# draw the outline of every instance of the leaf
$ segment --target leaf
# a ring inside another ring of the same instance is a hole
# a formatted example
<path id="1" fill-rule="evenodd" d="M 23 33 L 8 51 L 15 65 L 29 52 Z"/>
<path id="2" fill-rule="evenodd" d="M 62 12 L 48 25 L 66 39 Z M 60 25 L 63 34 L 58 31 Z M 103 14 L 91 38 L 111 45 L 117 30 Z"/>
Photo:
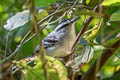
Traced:
<path id="1" fill-rule="evenodd" d="M 23 80 L 45 80 L 45 78 L 44 71 L 42 67 L 42 63 L 39 57 L 36 57 L 35 60 L 36 65 L 33 67 L 32 67 L 28 65 L 26 65 L 25 61 L 24 63 L 20 62 L 17 64 L 23 67 L 24 68 L 23 71 L 22 75 L 24 75 L 21 77 L 25 79 Z M 50 80 L 68 80 L 67 74 L 68 76 L 67 70 L 63 64 L 61 62 L 54 58 L 50 57 L 46 57 L 48 61 L 47 69 L 48 71 Z"/>
<path id="2" fill-rule="evenodd" d="M 94 0 L 90 0 L 88 4 L 87 5 L 92 8 L 93 8 L 98 4 L 99 4 L 100 1 L 99 0 L 95 0 L 94 2 Z M 87 0 L 87 1 L 88 1 L 89 0 Z"/>
<path id="3" fill-rule="evenodd" d="M 76 70 L 78 69 L 81 64 L 83 64 L 87 63 L 93 58 L 94 54 L 94 49 L 90 46 L 86 45 L 88 46 L 84 46 L 86 47 L 82 50 L 80 55 L 78 56 L 73 60 L 70 61 L 65 65 L 71 67 Z M 84 50 L 85 48 L 85 52 Z"/>
<path id="4" fill-rule="evenodd" d="M 39 9 L 36 13 L 37 22 L 38 21 L 39 21 L 45 17 L 49 15 L 48 14 L 47 11 L 43 9 Z"/>
<path id="5" fill-rule="evenodd" d="M 116 72 L 113 76 L 104 78 L 100 80 L 120 80 L 120 72 Z"/>
<path id="6" fill-rule="evenodd" d="M 30 19 L 30 12 L 27 10 L 22 11 L 24 12 L 20 12 L 8 19 L 5 25 L 4 26 L 5 29 L 11 31 L 21 26 L 22 26 L 27 23 Z"/>
<path id="7" fill-rule="evenodd" d="M 85 49 L 84 55 L 81 61 L 83 63 L 87 63 L 88 62 L 93 58 L 94 54 L 94 49 L 90 46 L 86 46 Z"/>
<path id="8" fill-rule="evenodd" d="M 110 18 L 110 21 L 120 21 L 120 10 L 118 11 L 113 13 Z"/>
<path id="9" fill-rule="evenodd" d="M 109 6 L 113 4 L 113 6 L 115 6 L 120 5 L 120 0 L 104 0 L 102 4 L 102 5 L 107 6 Z"/>
<path id="10" fill-rule="evenodd" d="M 101 45 L 95 45 L 92 47 L 96 50 L 94 51 L 101 51 L 105 49 L 105 47 Z"/>
<path id="11" fill-rule="evenodd" d="M 105 65 L 109 66 L 113 66 L 118 65 L 120 64 L 120 49 L 117 49 L 114 53 L 109 59 L 109 61 L 108 59 Z"/>
<path id="12" fill-rule="evenodd" d="M 50 5 L 51 4 L 56 2 L 56 0 L 35 0 L 35 4 L 36 6 L 45 7 Z"/>
<path id="13" fill-rule="evenodd" d="M 82 11 L 80 6 L 76 11 L 75 14 L 78 15 L 84 15 L 88 16 L 86 15 L 91 16 L 100 17 L 104 15 L 100 13 L 97 13 L 83 9 Z"/>
<path id="14" fill-rule="evenodd" d="M 113 39 L 106 41 L 103 46 L 108 47 L 109 47 L 113 44 L 117 42 L 119 39 L 120 41 L 120 38 L 113 38 Z"/>
<path id="15" fill-rule="evenodd" d="M 102 22 L 103 18 L 102 20 L 98 22 L 99 23 L 95 25 L 92 29 L 85 32 L 85 34 L 87 34 L 89 35 L 84 35 L 84 37 L 88 42 L 92 42 L 96 37 L 101 27 Z M 90 34 L 88 34 L 88 33 L 89 33 Z"/>

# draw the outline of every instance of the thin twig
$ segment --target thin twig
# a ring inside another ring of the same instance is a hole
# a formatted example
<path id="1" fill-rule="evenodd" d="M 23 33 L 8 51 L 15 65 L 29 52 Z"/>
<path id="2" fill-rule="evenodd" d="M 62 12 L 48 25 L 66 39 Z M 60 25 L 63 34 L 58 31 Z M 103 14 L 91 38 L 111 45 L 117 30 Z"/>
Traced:
<path id="1" fill-rule="evenodd" d="M 41 21 L 38 22 L 38 26 L 39 25 L 47 19 L 57 13 L 69 8 L 70 7 L 66 7 L 66 8 L 61 9 L 54 12 L 49 15 L 41 20 Z"/>
<path id="2" fill-rule="evenodd" d="M 8 32 L 6 38 L 5 49 L 4 59 L 5 58 L 6 58 L 8 45 L 8 39 L 10 32 Z"/>
<path id="3" fill-rule="evenodd" d="M 43 29 L 45 28 L 41 26 L 44 26 L 49 25 L 57 22 L 64 17 L 66 13 L 65 12 L 62 16 L 55 20 L 51 22 L 50 22 L 40 25 L 42 28 Z"/>
<path id="4" fill-rule="evenodd" d="M 90 17 L 89 17 L 83 25 L 82 29 L 81 30 L 78 34 L 74 43 L 71 49 L 71 54 L 73 54 L 74 49 L 76 46 L 81 36 L 84 34 L 88 27 L 90 23 L 93 19 L 95 17 L 92 16 Z M 99 6 L 98 4 L 94 9 L 94 13 L 95 12 L 98 10 Z"/>
<path id="5" fill-rule="evenodd" d="M 76 72 L 74 71 L 73 70 L 72 79 L 73 80 L 75 80 L 75 76 Z"/>
<path id="6" fill-rule="evenodd" d="M 37 24 L 35 16 L 35 11 L 34 13 L 35 9 L 34 6 L 34 1 L 33 0 L 29 0 L 28 3 L 29 3 L 29 7 L 32 18 L 32 25 L 37 35 L 37 37 L 39 42 L 40 50 L 39 54 L 40 52 L 40 58 L 42 62 L 42 67 L 44 71 L 45 79 L 48 80 L 49 80 L 49 76 L 47 68 L 47 61 L 45 57 L 45 53 L 46 55 L 43 45 L 42 47 L 43 43 L 42 45 L 42 39 L 40 33 L 39 28 Z"/>
<path id="7" fill-rule="evenodd" d="M 23 38 L 20 43 L 21 45 L 29 35 L 31 33 L 32 29 L 31 28 Z"/>
<path id="8" fill-rule="evenodd" d="M 76 0 L 72 6 L 68 11 L 69 12 L 75 7 L 79 0 Z"/>
<path id="9" fill-rule="evenodd" d="M 10 55 L 2 60 L 1 63 L 3 63 L 7 61 L 15 55 L 22 45 L 18 45 L 14 52 Z"/>
<path id="10" fill-rule="evenodd" d="M 3 63 L 7 61 L 16 55 L 16 54 L 21 47 L 22 46 L 32 39 L 32 38 L 36 36 L 36 34 L 33 34 L 32 36 L 23 43 L 18 45 L 14 52 L 9 56 L 5 58 L 0 62 Z"/>

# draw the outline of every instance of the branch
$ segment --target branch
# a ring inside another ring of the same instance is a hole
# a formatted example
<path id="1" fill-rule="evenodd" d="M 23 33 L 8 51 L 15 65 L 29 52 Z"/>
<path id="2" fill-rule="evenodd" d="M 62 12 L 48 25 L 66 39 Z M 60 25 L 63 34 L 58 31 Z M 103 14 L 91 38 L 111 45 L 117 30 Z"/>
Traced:
<path id="1" fill-rule="evenodd" d="M 3 63 L 7 61 L 13 57 L 14 57 L 21 47 L 29 41 L 34 37 L 37 35 L 35 34 L 34 33 L 31 37 L 22 43 L 18 45 L 14 52 L 10 55 L 2 60 L 1 63 Z"/>
<path id="2" fill-rule="evenodd" d="M 90 16 L 83 25 L 83 26 L 81 30 L 78 34 L 75 41 L 72 46 L 70 50 L 71 50 L 69 55 L 65 57 L 65 62 L 66 62 L 71 59 L 71 57 L 75 50 L 75 48 L 81 37 L 85 32 L 88 28 L 90 23 L 94 18 L 93 16 Z M 99 4 L 100 5 L 99 3 L 93 10 L 93 12 L 97 12 L 99 8 Z"/>
<path id="3" fill-rule="evenodd" d="M 83 27 L 80 32 L 79 32 L 75 41 L 71 49 L 71 53 L 72 51 L 71 55 L 73 52 L 75 50 L 73 50 L 77 44 L 80 38 L 85 32 L 88 28 L 90 23 L 94 18 L 92 15 L 91 17 L 89 17 L 83 25 Z M 97 12 L 99 8 L 99 5 L 98 5 L 94 8 L 93 12 Z"/>
<path id="4" fill-rule="evenodd" d="M 82 76 L 81 80 L 95 80 L 95 75 L 96 75 L 96 73 L 98 73 L 100 71 L 102 67 L 112 55 L 120 47 L 120 39 L 117 42 L 110 46 L 111 47 L 103 52 L 102 55 L 94 63 L 91 67 L 86 73 L 84 76 Z M 100 63 L 98 64 L 98 63 Z M 99 65 L 99 66 L 98 66 Z M 99 67 L 99 68 L 98 68 Z M 98 68 L 98 69 L 97 68 Z"/>
<path id="5" fill-rule="evenodd" d="M 39 51 L 40 55 L 40 58 L 42 63 L 42 67 L 44 71 L 45 79 L 48 80 L 49 80 L 49 75 L 47 69 L 47 61 L 45 57 L 45 53 L 46 55 L 43 45 L 42 47 L 43 43 L 42 45 L 42 39 L 40 33 L 39 28 L 37 24 L 35 16 L 35 11 L 34 13 L 35 9 L 34 4 L 34 0 L 29 0 L 28 2 L 30 11 L 32 18 L 32 24 L 33 28 L 35 31 L 36 32 L 39 43 L 40 49 L 40 53 Z"/>

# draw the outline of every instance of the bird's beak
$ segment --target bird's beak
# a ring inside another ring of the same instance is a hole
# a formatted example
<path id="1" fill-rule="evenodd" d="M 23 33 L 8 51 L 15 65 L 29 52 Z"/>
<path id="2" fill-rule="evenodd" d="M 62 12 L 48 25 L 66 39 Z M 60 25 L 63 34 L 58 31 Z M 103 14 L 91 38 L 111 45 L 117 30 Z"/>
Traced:
<path id="1" fill-rule="evenodd" d="M 79 19 L 79 17 L 78 17 L 71 19 L 71 21 L 72 23 Z"/>

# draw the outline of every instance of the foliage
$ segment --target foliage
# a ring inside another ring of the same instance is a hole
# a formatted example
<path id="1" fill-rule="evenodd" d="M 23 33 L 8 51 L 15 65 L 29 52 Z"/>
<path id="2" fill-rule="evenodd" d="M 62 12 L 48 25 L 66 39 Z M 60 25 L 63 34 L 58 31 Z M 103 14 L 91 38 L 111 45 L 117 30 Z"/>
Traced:
<path id="1" fill-rule="evenodd" d="M 23 75 L 22 73 L 22 79 L 25 80 L 45 80 L 44 72 L 42 68 L 42 64 L 40 58 L 36 57 L 38 58 L 36 58 L 34 64 L 35 62 L 34 66 L 35 65 L 34 67 L 28 66 L 27 67 L 26 63 L 22 62 L 21 64 L 21 62 L 16 64 L 19 65 L 19 68 L 21 65 L 24 69 L 22 71 Z M 67 80 L 68 78 L 67 79 L 67 74 L 68 74 L 66 69 L 62 63 L 56 59 L 55 59 L 51 57 L 47 57 L 48 63 L 48 71 L 50 79 L 55 80 L 59 79 L 60 80 Z"/>
<path id="2" fill-rule="evenodd" d="M 90 69 L 91 65 L 93 65 L 96 59 L 99 59 L 102 53 L 109 49 L 114 50 L 110 47 L 115 43 L 120 40 L 120 36 L 117 34 L 120 34 L 120 0 L 33 0 L 35 4 L 34 6 L 35 8 L 35 15 L 37 23 L 39 27 L 40 32 L 40 36 L 43 38 L 52 31 L 53 31 L 57 24 L 63 19 L 77 17 L 80 19 L 76 21 L 75 26 L 75 32 L 77 36 L 82 29 L 84 25 L 84 24 L 89 17 L 92 17 L 93 20 L 90 21 L 87 28 L 78 41 L 78 43 L 75 47 L 73 51 L 77 54 L 77 57 L 73 55 L 72 60 L 68 62 L 62 63 L 60 59 L 58 60 L 55 58 L 46 56 L 47 62 L 47 69 L 49 74 L 50 80 L 73 80 L 72 77 L 75 80 L 80 80 L 79 78 L 84 75 Z M 39 41 L 37 37 L 35 36 L 30 39 L 30 37 L 34 35 L 35 31 L 33 28 L 32 19 L 31 14 L 29 10 L 29 2 L 26 0 L 0 0 L 0 66 L 0 68 L 2 64 L 2 68 L 0 70 L 0 76 L 3 75 L 3 78 L 8 77 L 10 80 L 13 80 L 13 78 L 16 80 L 44 80 L 46 79 L 44 70 L 43 69 L 43 64 L 40 58 L 40 57 L 35 58 L 33 62 L 27 65 L 26 62 L 27 64 L 26 58 L 32 55 L 32 53 L 34 50 Z M 116 48 L 115 51 L 112 55 L 102 67 L 102 69 L 98 72 L 96 77 L 98 78 L 98 77 L 102 80 L 119 80 L 120 78 L 120 46 L 117 50 Z M 11 74 L 14 72 L 10 69 L 16 66 L 22 67 L 12 75 L 11 75 L 12 79 L 5 75 L 8 74 L 8 71 L 11 71 L 10 75 Z M 93 11 L 93 10 L 96 6 L 100 4 L 101 3 L 100 7 L 97 11 Z M 15 52 L 15 55 L 10 58 L 11 59 L 6 60 L 5 59 L 10 56 Z M 7 70 L 5 66 L 9 63 L 10 64 L 7 68 Z M 97 69 L 101 66 L 97 65 Z M 5 61 L 6 62 L 2 63 L 4 59 Z M 74 77 L 74 71 L 76 75 Z M 85 48 L 88 47 L 89 45 L 89 48 Z M 27 11 L 27 13 L 24 12 Z M 27 33 L 30 32 L 29 34 Z"/>

